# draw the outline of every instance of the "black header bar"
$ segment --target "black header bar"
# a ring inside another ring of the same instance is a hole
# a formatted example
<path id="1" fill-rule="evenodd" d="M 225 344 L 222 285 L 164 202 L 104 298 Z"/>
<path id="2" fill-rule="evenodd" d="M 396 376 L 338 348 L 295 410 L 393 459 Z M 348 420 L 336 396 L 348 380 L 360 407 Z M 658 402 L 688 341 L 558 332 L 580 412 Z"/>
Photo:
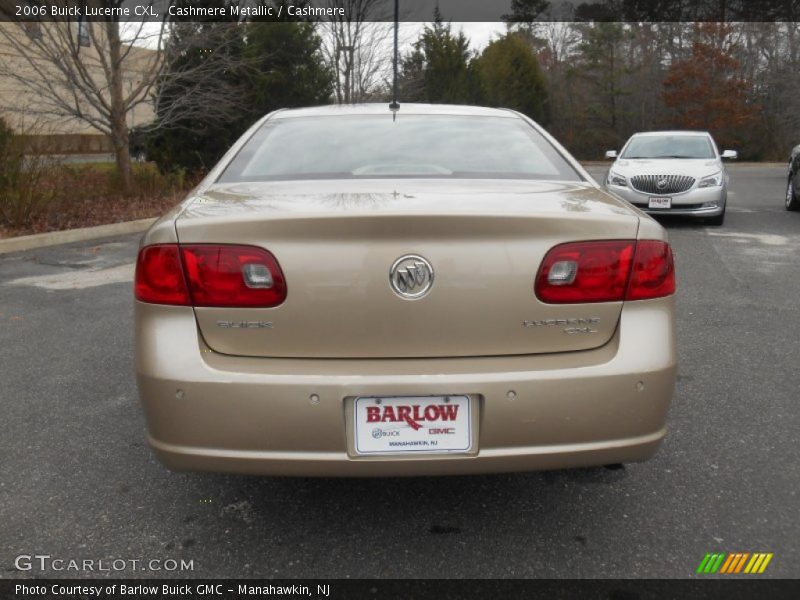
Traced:
<path id="1" fill-rule="evenodd" d="M 400 20 L 404 22 L 427 22 L 432 20 L 437 4 L 445 21 L 466 22 L 537 21 L 541 22 L 588 21 L 632 22 L 741 22 L 745 21 L 800 22 L 800 0 L 522 0 L 514 3 L 510 0 L 400 0 Z M 0 0 L 0 21 L 164 21 L 299 20 L 333 20 L 392 21 L 394 17 L 394 0 L 375 0 L 359 18 L 352 14 L 348 6 L 365 4 L 336 0 L 17 0 Z"/>

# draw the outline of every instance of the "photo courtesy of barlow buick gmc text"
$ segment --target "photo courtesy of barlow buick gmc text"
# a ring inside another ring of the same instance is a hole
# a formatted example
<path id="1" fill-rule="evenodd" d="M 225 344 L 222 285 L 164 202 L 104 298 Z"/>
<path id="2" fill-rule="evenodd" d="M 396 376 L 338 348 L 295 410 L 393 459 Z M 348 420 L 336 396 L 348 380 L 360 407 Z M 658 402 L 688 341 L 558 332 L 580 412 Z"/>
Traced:
<path id="1" fill-rule="evenodd" d="M 297 600 L 551 598 L 797 598 L 800 594 L 800 409 L 800 276 L 800 4 L 794 0 L 496 0 L 0 0 L 0 594 L 0 599 L 288 598 Z"/>

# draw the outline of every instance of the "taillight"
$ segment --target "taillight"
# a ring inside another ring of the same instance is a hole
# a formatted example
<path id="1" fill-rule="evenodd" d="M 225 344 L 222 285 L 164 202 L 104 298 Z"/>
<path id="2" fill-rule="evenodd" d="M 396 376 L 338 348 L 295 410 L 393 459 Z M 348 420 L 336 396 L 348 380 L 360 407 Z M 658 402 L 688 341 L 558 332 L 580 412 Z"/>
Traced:
<path id="1" fill-rule="evenodd" d="M 535 287 L 537 297 L 545 303 L 586 303 L 618 301 L 623 300 L 635 246 L 634 241 L 595 241 L 563 244 L 555 247 L 548 252 L 540 268 Z"/>
<path id="2" fill-rule="evenodd" d="M 615 240 L 568 243 L 553 247 L 547 254 L 539 270 L 535 284 L 535 293 L 541 301 L 552 304 L 609 302 L 627 300 L 639 300 L 667 296 L 675 292 L 674 268 L 671 251 L 667 243 L 660 241 Z"/>
<path id="3" fill-rule="evenodd" d="M 190 305 L 190 301 L 177 245 L 150 245 L 141 249 L 138 255 L 136 268 L 134 289 L 136 299 L 143 302 L 160 304 L 179 305 Z"/>
<path id="4" fill-rule="evenodd" d="M 250 246 L 198 244 L 194 245 L 156 245 L 143 248 L 139 255 L 135 287 L 137 299 L 144 302 L 167 304 L 192 305 L 202 307 L 275 307 L 286 299 L 286 286 L 284 276 L 274 256 L 264 249 Z"/>
<path id="5" fill-rule="evenodd" d="M 628 291 L 626 296 L 626 300 L 638 300 L 662 297 L 675 293 L 675 278 L 673 256 L 669 244 L 661 241 L 645 240 L 637 242 L 636 253 Z"/>
<path id="6" fill-rule="evenodd" d="M 286 287 L 283 274 L 276 260 L 271 253 L 263 249 L 250 246 L 204 245 L 180 245 L 193 305 L 203 307 L 273 307 L 282 303 L 286 297 Z"/>

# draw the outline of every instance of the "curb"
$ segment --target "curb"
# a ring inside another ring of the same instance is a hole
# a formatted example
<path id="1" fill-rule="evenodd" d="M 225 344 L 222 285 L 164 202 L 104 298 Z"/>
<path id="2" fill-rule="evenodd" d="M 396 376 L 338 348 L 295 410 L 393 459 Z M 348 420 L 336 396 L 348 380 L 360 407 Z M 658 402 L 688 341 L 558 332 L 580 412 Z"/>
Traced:
<path id="1" fill-rule="evenodd" d="M 148 218 L 139 220 L 82 228 L 16 237 L 4 239 L 0 239 L 0 255 L 43 247 L 128 234 L 146 231 L 157 218 Z"/>

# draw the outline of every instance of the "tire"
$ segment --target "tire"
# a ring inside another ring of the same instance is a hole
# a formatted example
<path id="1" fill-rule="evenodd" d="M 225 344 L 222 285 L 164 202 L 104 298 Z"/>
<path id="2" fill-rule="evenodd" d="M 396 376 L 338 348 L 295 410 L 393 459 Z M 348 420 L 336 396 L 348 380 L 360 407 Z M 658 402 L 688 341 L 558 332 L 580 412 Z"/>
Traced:
<path id="1" fill-rule="evenodd" d="M 706 224 L 713 226 L 721 226 L 724 224 L 726 209 L 724 206 L 722 213 L 716 216 L 712 217 L 706 218 Z"/>
<path id="2" fill-rule="evenodd" d="M 785 200 L 785 204 L 786 210 L 791 211 L 800 211 L 800 200 L 795 192 L 793 183 L 795 175 L 788 178 L 787 188 Z"/>

